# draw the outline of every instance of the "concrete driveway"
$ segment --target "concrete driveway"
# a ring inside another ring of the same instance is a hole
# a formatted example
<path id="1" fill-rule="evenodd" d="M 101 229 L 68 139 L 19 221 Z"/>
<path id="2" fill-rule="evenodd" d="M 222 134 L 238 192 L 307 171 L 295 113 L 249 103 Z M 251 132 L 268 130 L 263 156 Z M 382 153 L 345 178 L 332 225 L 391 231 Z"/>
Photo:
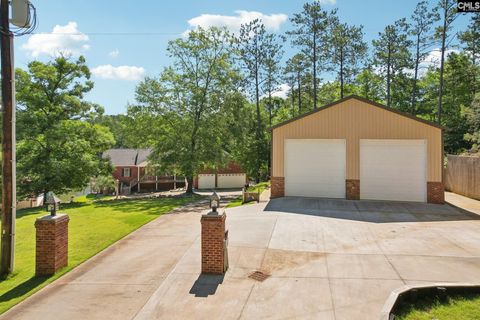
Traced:
<path id="1" fill-rule="evenodd" d="M 406 284 L 444 282 L 474 282 L 480 280 L 480 221 L 477 215 L 446 205 L 294 198 L 285 198 L 226 210 L 230 239 L 229 254 L 230 268 L 225 277 L 199 275 L 200 267 L 200 215 L 205 206 L 187 208 L 183 211 L 160 217 L 122 240 L 25 301 L 4 315 L 3 319 L 280 319 L 377 319 L 391 291 Z M 257 269 L 271 276 L 262 282 L 249 279 L 248 275 Z"/>

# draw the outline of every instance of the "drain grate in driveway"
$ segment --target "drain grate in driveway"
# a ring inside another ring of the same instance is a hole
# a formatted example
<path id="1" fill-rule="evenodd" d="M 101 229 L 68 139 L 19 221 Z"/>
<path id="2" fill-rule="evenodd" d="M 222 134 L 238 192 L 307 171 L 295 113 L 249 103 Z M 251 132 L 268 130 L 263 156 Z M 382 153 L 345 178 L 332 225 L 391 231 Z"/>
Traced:
<path id="1" fill-rule="evenodd" d="M 271 276 L 260 271 L 255 271 L 248 276 L 248 277 L 254 280 L 262 282 L 267 279 L 267 278 Z"/>

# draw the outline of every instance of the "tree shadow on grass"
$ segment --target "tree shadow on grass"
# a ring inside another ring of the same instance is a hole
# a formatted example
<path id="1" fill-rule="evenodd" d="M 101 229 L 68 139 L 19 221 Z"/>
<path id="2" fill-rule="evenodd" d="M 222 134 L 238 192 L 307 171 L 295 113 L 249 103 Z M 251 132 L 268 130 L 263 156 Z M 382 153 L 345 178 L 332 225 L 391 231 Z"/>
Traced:
<path id="1" fill-rule="evenodd" d="M 97 201 L 92 205 L 96 208 L 109 208 L 107 209 L 123 212 L 139 212 L 151 215 L 160 215 L 166 213 L 179 206 L 201 199 L 202 198 L 194 196 L 192 197 L 176 197 L 162 198 L 140 199 L 126 199 L 103 201 Z"/>
<path id="2" fill-rule="evenodd" d="M 49 276 L 44 276 L 40 277 L 34 276 L 22 283 L 6 292 L 0 296 L 0 302 L 6 302 L 11 300 L 22 296 L 26 294 L 46 281 L 51 277 Z"/>
<path id="3" fill-rule="evenodd" d="M 46 211 L 44 207 L 35 207 L 33 208 L 29 208 L 21 209 L 17 210 L 16 219 L 20 218 L 41 213 L 43 212 L 45 215 L 50 213 Z M 80 203 L 76 202 L 78 203 L 71 203 L 61 204 L 59 209 L 60 213 L 63 209 L 69 209 L 80 208 L 89 205 L 88 203 Z"/>

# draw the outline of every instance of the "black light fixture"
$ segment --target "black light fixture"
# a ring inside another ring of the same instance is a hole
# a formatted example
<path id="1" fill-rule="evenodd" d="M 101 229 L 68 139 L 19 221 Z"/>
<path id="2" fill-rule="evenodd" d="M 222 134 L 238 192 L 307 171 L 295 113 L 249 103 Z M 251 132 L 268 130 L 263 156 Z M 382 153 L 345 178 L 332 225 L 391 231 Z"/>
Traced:
<path id="1" fill-rule="evenodd" d="M 212 210 L 212 212 L 216 213 L 219 206 L 220 200 L 220 198 L 216 192 L 214 192 L 210 197 L 210 207 Z"/>
<path id="2" fill-rule="evenodd" d="M 56 216 L 56 213 L 58 209 L 59 202 L 53 192 L 49 191 L 51 192 L 47 192 L 46 197 L 44 203 L 47 207 L 47 211 L 50 211 L 51 216 Z"/>

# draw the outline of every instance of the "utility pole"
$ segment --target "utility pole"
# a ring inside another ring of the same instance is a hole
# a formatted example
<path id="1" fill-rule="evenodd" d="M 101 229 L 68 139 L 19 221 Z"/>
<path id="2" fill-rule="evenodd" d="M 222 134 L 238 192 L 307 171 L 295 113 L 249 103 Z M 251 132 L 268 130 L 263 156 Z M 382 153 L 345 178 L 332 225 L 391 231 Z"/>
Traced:
<path id="1" fill-rule="evenodd" d="M 13 271 L 14 263 L 14 252 L 16 204 L 15 139 L 15 99 L 14 82 L 13 57 L 13 35 L 10 31 L 9 22 L 9 0 L 0 0 L 0 22 L 1 76 L 2 119 L 2 185 L 1 230 L 0 275 L 3 276 L 7 275 Z"/>

